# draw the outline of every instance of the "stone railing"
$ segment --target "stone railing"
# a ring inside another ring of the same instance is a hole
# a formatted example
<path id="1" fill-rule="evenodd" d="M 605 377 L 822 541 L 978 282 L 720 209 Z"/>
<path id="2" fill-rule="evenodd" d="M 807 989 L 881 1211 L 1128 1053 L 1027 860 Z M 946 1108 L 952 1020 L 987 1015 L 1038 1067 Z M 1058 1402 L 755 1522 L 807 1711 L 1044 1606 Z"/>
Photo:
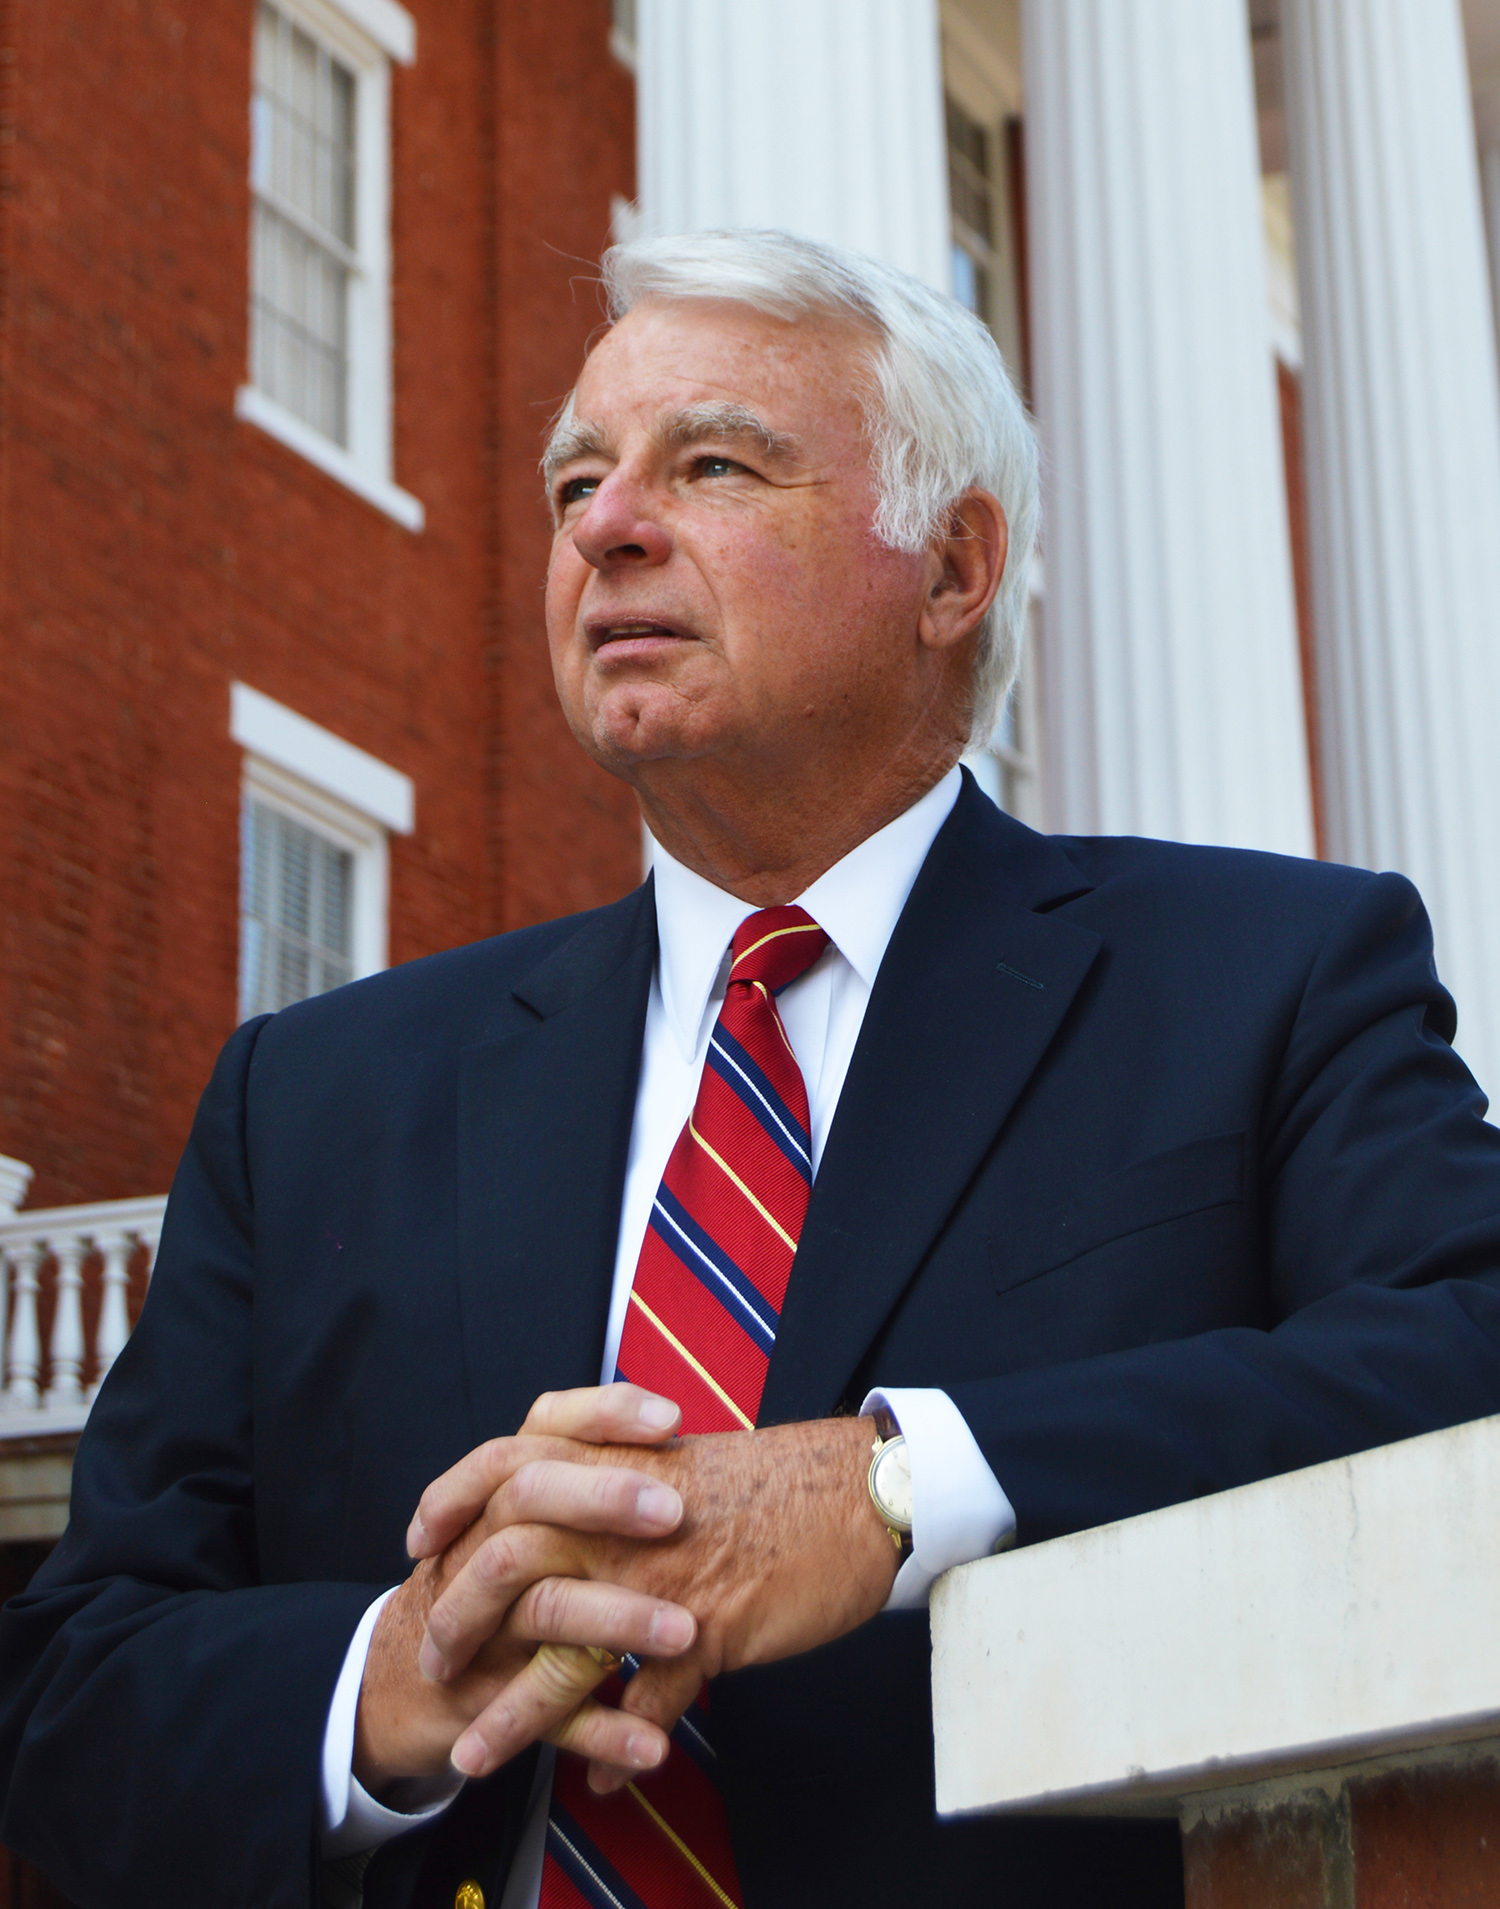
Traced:
<path id="1" fill-rule="evenodd" d="M 3 1348 L 3 1382 L 0 1386 L 0 1440 L 43 1437 L 80 1431 L 103 1378 L 127 1341 L 132 1323 L 132 1289 L 142 1294 L 153 1264 L 166 1202 L 164 1195 L 19 1212 L 0 1210 L 0 1344 Z"/>
<path id="2" fill-rule="evenodd" d="M 1354 1909 L 1354 1904 L 1500 1904 L 1500 1416 L 1466 1424 L 963 1567 L 941 1579 L 931 1602 L 938 1811 L 1177 1816 L 1183 1828 L 1187 1909 Z"/>

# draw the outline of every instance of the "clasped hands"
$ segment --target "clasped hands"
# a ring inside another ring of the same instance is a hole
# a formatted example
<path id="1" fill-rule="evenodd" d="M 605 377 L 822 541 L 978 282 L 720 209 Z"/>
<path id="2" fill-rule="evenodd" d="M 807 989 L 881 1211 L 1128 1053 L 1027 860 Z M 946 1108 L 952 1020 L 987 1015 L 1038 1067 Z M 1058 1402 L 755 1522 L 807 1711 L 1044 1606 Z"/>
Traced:
<path id="1" fill-rule="evenodd" d="M 354 1772 L 369 1793 L 399 1806 L 402 1790 L 446 1775 L 483 1776 L 542 1739 L 589 1758 L 591 1786 L 605 1793 L 660 1765 L 668 1751 L 668 1733 L 708 1676 L 802 1652 L 854 1628 L 882 1609 L 899 1561 L 863 1486 L 874 1421 L 845 1417 L 742 1432 L 678 1438 L 678 1406 L 632 1385 L 617 1384 L 541 1396 L 517 1435 L 481 1445 L 425 1490 L 406 1539 L 416 1568 L 382 1609 L 365 1665 L 356 1726 Z M 576 1649 L 541 1649 L 543 1645 L 588 1646 L 643 1660 L 616 1709 L 588 1696 L 605 1672 Z"/>

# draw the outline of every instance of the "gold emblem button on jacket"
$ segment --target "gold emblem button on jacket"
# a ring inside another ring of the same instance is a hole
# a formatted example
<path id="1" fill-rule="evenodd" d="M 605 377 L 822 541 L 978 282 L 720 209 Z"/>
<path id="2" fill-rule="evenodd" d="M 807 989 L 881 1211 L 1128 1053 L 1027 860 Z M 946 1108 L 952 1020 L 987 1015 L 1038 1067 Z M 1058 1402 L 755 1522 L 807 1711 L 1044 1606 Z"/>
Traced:
<path id="1" fill-rule="evenodd" d="M 454 1899 L 454 1909 L 485 1909 L 485 1898 L 482 1889 L 473 1880 L 466 1880 L 459 1886 Z"/>

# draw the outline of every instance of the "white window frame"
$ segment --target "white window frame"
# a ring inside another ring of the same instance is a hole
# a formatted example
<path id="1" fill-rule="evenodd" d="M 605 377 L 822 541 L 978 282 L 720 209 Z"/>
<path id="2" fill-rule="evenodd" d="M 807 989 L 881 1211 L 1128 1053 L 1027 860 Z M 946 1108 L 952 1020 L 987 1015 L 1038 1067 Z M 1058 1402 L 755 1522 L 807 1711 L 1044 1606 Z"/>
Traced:
<path id="1" fill-rule="evenodd" d="M 414 790 L 410 777 L 243 683 L 231 686 L 230 734 L 244 750 L 241 804 L 253 797 L 322 835 L 353 855 L 350 954 L 353 980 L 384 970 L 389 962 L 389 834 L 413 832 Z M 239 981 L 243 1017 L 245 976 Z"/>
<path id="2" fill-rule="evenodd" d="M 358 263 L 350 278 L 347 414 L 349 445 L 340 445 L 247 380 L 235 394 L 235 415 L 271 435 L 414 533 L 424 529 L 425 513 L 421 501 L 394 483 L 392 445 L 391 247 L 390 226 L 390 68 L 392 60 L 411 65 L 415 58 L 415 26 L 410 14 L 394 0 L 270 0 L 355 74 L 355 253 Z"/>
<path id="3" fill-rule="evenodd" d="M 638 0 L 612 0 L 609 48 L 615 60 L 633 74 L 637 72 L 638 19 L 639 9 Z"/>

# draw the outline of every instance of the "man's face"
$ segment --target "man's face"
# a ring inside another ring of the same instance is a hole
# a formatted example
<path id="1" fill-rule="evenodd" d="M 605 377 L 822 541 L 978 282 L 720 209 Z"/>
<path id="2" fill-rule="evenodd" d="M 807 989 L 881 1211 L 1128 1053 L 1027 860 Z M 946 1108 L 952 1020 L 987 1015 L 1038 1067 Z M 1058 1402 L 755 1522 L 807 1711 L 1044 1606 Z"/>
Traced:
<path id="1" fill-rule="evenodd" d="M 547 623 L 558 692 L 575 735 L 602 765 L 644 786 L 676 764 L 715 762 L 733 773 L 796 773 L 814 751 L 854 765 L 899 749 L 933 692 L 933 662 L 915 634 L 933 560 L 887 550 L 872 533 L 876 491 L 854 377 L 863 370 L 864 338 L 830 320 L 789 324 L 725 301 L 641 304 L 607 334 L 588 360 L 575 394 L 574 421 L 556 445 L 551 490 L 557 524 L 548 576 Z"/>

